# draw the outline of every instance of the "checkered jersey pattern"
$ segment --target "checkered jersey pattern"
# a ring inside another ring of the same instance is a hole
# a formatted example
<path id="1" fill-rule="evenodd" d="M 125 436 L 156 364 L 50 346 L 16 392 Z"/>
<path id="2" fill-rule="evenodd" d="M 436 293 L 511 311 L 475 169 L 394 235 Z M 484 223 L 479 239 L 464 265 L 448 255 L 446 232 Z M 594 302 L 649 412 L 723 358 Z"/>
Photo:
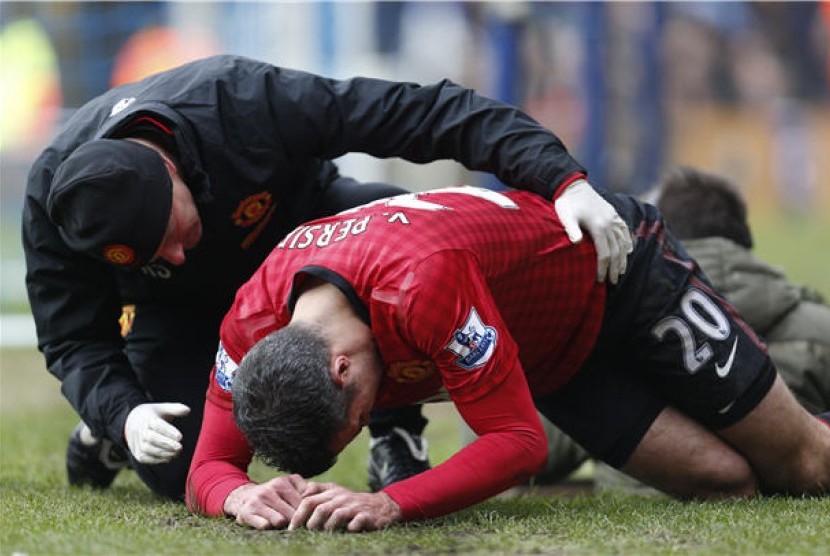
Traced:
<path id="1" fill-rule="evenodd" d="M 474 400 L 498 385 L 519 357 L 533 395 L 544 395 L 570 379 L 592 349 L 602 322 L 606 287 L 596 282 L 596 253 L 590 240 L 571 245 L 556 215 L 552 204 L 531 193 L 516 191 L 502 193 L 464 187 L 402 196 L 384 200 L 301 226 L 286 237 L 240 291 L 221 328 L 222 343 L 233 361 L 238 362 L 256 341 L 290 321 L 289 301 L 291 289 L 309 275 L 321 276 L 353 292 L 355 309 L 367 313 L 387 371 L 375 405 L 388 407 L 448 398 L 447 393 L 457 402 Z"/>

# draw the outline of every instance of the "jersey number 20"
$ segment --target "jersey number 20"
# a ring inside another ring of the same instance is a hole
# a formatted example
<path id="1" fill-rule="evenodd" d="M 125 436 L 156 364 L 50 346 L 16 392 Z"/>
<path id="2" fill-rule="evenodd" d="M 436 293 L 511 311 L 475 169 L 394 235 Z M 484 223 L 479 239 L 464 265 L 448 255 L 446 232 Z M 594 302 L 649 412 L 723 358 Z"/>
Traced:
<path id="1" fill-rule="evenodd" d="M 693 327 L 705 336 L 713 340 L 720 341 L 726 340 L 730 336 L 731 330 L 729 322 L 721 309 L 705 294 L 697 288 L 692 287 L 687 290 L 680 301 L 682 316 L 673 316 L 664 318 L 653 327 L 652 334 L 657 340 L 661 341 L 669 331 L 678 335 L 680 339 L 683 353 L 683 365 L 690 374 L 694 374 L 713 357 L 713 351 L 709 343 L 705 341 L 698 346 L 692 328 Z"/>

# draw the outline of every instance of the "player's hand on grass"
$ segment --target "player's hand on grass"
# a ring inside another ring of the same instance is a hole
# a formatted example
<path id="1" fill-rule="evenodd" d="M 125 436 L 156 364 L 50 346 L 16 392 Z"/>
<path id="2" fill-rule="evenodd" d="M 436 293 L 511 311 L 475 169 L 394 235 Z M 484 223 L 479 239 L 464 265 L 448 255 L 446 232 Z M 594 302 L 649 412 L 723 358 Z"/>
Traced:
<path id="1" fill-rule="evenodd" d="M 578 243 L 583 239 L 583 228 L 589 233 L 594 243 L 598 257 L 597 280 L 602 283 L 607 278 L 612 284 L 616 284 L 619 278 L 626 270 L 627 256 L 633 249 L 631 236 L 625 223 L 611 204 L 601 197 L 585 179 L 579 179 L 568 185 L 555 202 L 555 210 L 571 242 Z"/>
<path id="2" fill-rule="evenodd" d="M 139 405 L 132 409 L 125 422 L 124 433 L 129 450 L 137 461 L 144 464 L 158 464 L 168 462 L 178 455 L 182 449 L 181 441 L 182 436 L 179 430 L 168 422 L 174 418 L 186 416 L 190 411 L 189 407 L 180 403 L 149 403 Z"/>
<path id="3" fill-rule="evenodd" d="M 289 530 L 296 529 L 304 526 L 308 529 L 331 531 L 343 529 L 349 532 L 367 531 L 380 529 L 400 520 L 401 516 L 400 508 L 386 493 L 356 493 L 333 483 L 321 483 L 309 482 L 303 494 L 303 500 L 296 510 L 289 525 Z"/>
<path id="4" fill-rule="evenodd" d="M 271 480 L 260 484 L 254 483 L 246 483 L 235 489 L 229 494 L 224 503 L 224 509 L 225 513 L 236 517 L 236 522 L 241 525 L 247 525 L 260 530 L 285 528 L 289 523 L 297 507 L 302 501 L 302 493 L 307 483 L 300 475 L 289 475 L 275 478 Z"/>

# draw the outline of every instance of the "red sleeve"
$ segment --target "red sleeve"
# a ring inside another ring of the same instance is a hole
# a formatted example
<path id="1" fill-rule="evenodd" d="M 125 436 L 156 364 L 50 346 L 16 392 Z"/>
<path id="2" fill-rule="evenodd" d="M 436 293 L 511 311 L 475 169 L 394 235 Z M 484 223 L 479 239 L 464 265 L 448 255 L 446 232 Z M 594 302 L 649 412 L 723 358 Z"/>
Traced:
<path id="1" fill-rule="evenodd" d="M 232 411 L 232 400 L 229 392 L 225 391 L 217 384 L 215 367 L 211 375 L 200 434 L 190 468 L 186 486 L 186 499 L 188 507 L 192 512 L 210 516 L 224 516 L 224 502 L 230 492 L 251 480 L 246 473 L 253 454 L 244 436 L 237 427 L 234 421 Z"/>
<path id="2" fill-rule="evenodd" d="M 473 505 L 525 481 L 543 469 L 547 456 L 547 440 L 520 366 L 517 361 L 501 385 L 486 395 L 467 403 L 457 403 L 457 408 L 464 419 L 480 437 L 462 449 L 447 461 L 425 472 L 382 489 L 401 507 L 404 520 L 434 518 Z"/>
<path id="3" fill-rule="evenodd" d="M 518 348 L 501 316 L 475 255 L 465 251 L 441 251 L 430 256 L 420 263 L 406 286 L 406 292 L 398 312 L 399 326 L 406 341 L 431 358 L 440 370 L 442 382 L 456 404 L 471 401 L 496 389 L 518 360 Z"/>
<path id="4" fill-rule="evenodd" d="M 431 257 L 415 271 L 399 313 L 401 327 L 410 342 L 437 363 L 443 383 L 463 418 L 480 437 L 446 462 L 428 471 L 384 489 L 401 507 L 405 519 L 419 519 L 439 516 L 479 502 L 523 481 L 540 471 L 547 458 L 547 441 L 519 360 L 517 346 L 504 323 L 474 256 L 465 252 L 442 252 Z"/>

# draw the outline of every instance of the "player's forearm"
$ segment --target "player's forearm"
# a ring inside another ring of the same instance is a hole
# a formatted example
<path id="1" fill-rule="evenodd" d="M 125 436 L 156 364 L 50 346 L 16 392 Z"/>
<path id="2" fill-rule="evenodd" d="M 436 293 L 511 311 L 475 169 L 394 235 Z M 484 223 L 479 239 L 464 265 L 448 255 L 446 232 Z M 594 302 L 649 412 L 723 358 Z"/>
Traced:
<path id="1" fill-rule="evenodd" d="M 209 390 L 205 405 L 201 430 L 189 471 L 186 489 L 186 498 L 189 509 L 195 513 L 213 516 L 225 515 L 224 503 L 232 491 L 244 484 L 251 482 L 246 472 L 252 458 L 252 452 L 245 439 L 234 423 L 230 401 L 217 398 L 217 393 Z M 214 380 L 213 373 L 210 381 Z"/>
<path id="2" fill-rule="evenodd" d="M 392 485 L 383 490 L 400 506 L 403 520 L 426 519 L 448 514 L 480 502 L 522 482 L 540 471 L 546 460 L 546 443 L 535 434 L 530 434 L 521 439 L 512 434 L 498 435 L 484 435 L 462 450 L 446 462 L 430 470 L 404 481 Z"/>
<path id="3" fill-rule="evenodd" d="M 431 518 L 446 514 L 480 502 L 526 480 L 540 471 L 547 459 L 547 442 L 543 427 L 534 406 L 520 365 L 515 361 L 514 366 L 499 385 L 486 394 L 467 402 L 456 404 L 464 420 L 480 435 L 477 440 L 464 448 L 442 465 L 404 481 L 383 489 L 401 508 L 404 520 Z"/>
<path id="4" fill-rule="evenodd" d="M 231 464 L 224 462 L 206 462 L 193 465 L 188 476 L 186 491 L 186 500 L 189 510 L 194 513 L 214 517 L 219 517 L 227 514 L 236 516 L 234 501 L 238 499 L 239 490 L 246 485 L 253 484 L 245 472 Z M 237 491 L 236 499 L 231 495 Z"/>

